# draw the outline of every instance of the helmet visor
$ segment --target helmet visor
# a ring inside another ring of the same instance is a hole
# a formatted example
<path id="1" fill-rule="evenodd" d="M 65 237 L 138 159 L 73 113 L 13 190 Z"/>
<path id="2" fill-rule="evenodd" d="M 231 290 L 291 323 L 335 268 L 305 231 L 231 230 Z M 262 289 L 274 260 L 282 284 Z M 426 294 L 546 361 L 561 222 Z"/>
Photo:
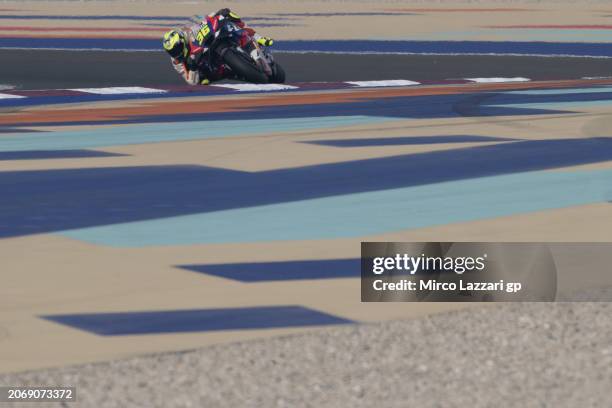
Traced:
<path id="1" fill-rule="evenodd" d="M 163 46 L 170 56 L 176 59 L 184 56 L 185 52 L 185 40 L 183 36 L 175 31 L 173 31 L 166 34 L 163 41 Z"/>
<path id="2" fill-rule="evenodd" d="M 178 43 L 172 49 L 168 50 L 167 51 L 170 56 L 175 59 L 182 59 L 183 57 L 183 48 L 182 44 Z"/>

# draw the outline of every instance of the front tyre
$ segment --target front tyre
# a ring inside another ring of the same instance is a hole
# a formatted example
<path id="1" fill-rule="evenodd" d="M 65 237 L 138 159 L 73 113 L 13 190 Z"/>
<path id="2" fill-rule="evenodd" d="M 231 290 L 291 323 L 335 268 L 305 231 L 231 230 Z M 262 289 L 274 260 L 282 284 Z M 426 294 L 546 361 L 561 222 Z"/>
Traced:
<path id="1" fill-rule="evenodd" d="M 274 63 L 273 67 L 272 68 L 272 74 L 269 79 L 269 82 L 274 83 L 281 84 L 285 83 L 285 72 L 283 68 L 278 63 Z"/>
<path id="2" fill-rule="evenodd" d="M 244 81 L 254 83 L 267 83 L 268 79 L 267 75 L 259 70 L 255 65 L 251 58 L 237 50 L 233 48 L 227 48 L 224 53 L 223 58 L 224 61 L 231 69 L 238 78 Z"/>

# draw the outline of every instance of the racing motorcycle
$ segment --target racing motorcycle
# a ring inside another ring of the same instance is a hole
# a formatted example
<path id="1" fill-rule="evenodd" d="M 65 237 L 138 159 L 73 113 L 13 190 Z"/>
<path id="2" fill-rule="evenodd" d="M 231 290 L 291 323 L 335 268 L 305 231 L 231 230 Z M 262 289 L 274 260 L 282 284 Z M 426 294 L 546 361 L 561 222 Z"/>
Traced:
<path id="1" fill-rule="evenodd" d="M 248 30 L 243 29 L 228 19 L 220 20 L 203 19 L 199 16 L 194 16 L 190 21 L 199 20 L 194 30 L 197 41 L 203 49 L 203 55 L 209 59 L 205 62 L 211 67 L 217 67 L 224 65 L 232 71 L 238 80 L 254 83 L 285 83 L 285 73 L 283 69 L 274 59 L 268 48 L 259 44 L 250 34 Z"/>

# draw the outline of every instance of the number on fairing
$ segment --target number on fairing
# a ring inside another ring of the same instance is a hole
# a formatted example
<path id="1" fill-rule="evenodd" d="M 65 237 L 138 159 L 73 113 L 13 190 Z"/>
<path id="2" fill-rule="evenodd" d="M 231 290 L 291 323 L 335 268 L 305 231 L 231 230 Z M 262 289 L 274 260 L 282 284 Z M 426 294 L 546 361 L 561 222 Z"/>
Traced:
<path id="1" fill-rule="evenodd" d="M 210 33 L 210 29 L 208 25 L 209 24 L 202 24 L 201 28 L 196 37 L 197 41 L 202 45 Z"/>

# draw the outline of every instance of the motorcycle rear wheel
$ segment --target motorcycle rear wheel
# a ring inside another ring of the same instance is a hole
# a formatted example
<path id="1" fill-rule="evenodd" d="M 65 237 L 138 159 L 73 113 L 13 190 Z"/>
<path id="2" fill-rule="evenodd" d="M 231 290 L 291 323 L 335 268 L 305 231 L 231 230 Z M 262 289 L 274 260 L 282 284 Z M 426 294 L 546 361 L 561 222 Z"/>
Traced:
<path id="1" fill-rule="evenodd" d="M 267 75 L 258 69 L 248 56 L 232 48 L 227 48 L 224 53 L 223 57 L 224 61 L 231 69 L 235 73 L 238 78 L 251 83 L 267 83 L 268 79 Z"/>

